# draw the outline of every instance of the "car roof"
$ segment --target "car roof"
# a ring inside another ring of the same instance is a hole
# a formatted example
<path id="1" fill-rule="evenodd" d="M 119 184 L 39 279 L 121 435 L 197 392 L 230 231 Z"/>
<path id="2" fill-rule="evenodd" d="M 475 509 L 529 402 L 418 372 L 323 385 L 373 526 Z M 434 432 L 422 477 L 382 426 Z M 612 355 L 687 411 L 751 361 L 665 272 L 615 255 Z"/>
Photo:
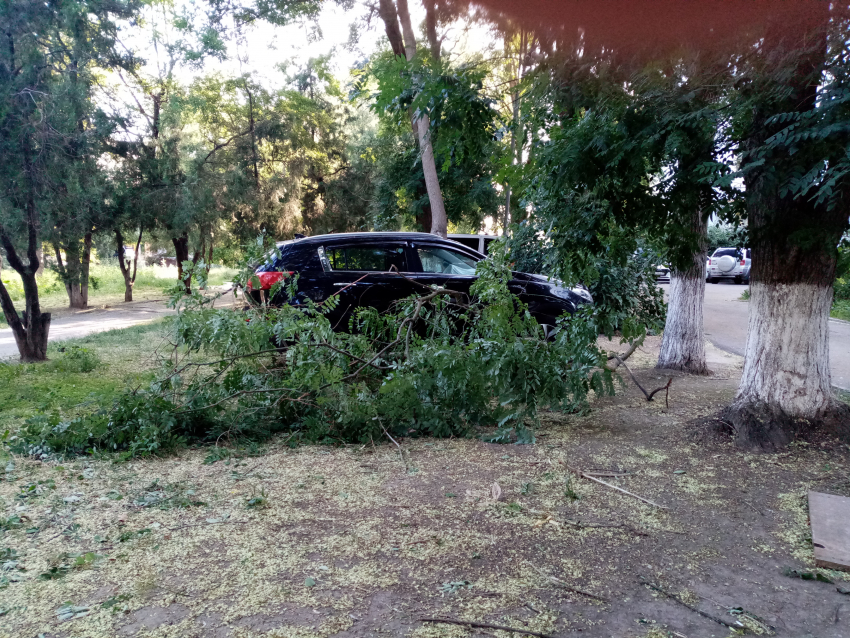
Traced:
<path id="1" fill-rule="evenodd" d="M 398 231 L 393 232 L 380 231 L 376 232 L 365 232 L 337 233 L 298 238 L 277 243 L 278 250 L 287 247 L 294 249 L 301 247 L 307 247 L 336 244 L 350 242 L 356 243 L 380 240 L 432 242 L 444 244 L 471 254 L 479 258 L 486 258 L 483 254 L 477 251 L 451 239 L 444 239 L 431 233 Z"/>
<path id="2" fill-rule="evenodd" d="M 375 232 L 361 232 L 339 233 L 326 234 L 300 238 L 278 242 L 276 246 L 311 244 L 335 243 L 356 240 L 403 240 L 436 241 L 450 241 L 433 234 L 421 232 L 391 231 L 379 231 Z"/>

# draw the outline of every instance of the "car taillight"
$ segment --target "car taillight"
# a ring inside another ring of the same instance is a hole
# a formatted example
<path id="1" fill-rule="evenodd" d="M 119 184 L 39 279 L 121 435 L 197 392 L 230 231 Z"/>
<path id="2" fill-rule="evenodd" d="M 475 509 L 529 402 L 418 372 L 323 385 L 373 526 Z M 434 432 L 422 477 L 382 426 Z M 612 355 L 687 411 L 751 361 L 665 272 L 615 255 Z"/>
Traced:
<path id="1" fill-rule="evenodd" d="M 742 266 L 746 265 L 745 264 L 745 259 L 741 259 L 740 264 Z"/>
<path id="2" fill-rule="evenodd" d="M 712 265 L 712 260 L 710 259 L 709 258 L 708 263 L 709 266 Z"/>
<path id="3" fill-rule="evenodd" d="M 273 285 L 285 277 L 293 275 L 294 271 L 289 271 L 285 272 L 266 272 L 256 273 L 256 277 L 259 279 L 260 285 L 260 290 L 270 290 Z M 249 291 L 253 290 L 252 278 L 249 279 L 247 287 Z"/>

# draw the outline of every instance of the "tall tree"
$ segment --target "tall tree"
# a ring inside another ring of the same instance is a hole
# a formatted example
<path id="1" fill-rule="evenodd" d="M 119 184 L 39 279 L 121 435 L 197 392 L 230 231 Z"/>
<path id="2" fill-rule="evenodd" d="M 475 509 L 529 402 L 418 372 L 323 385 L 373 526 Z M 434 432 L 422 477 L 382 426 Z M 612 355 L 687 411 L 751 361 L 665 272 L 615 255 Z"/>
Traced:
<path id="1" fill-rule="evenodd" d="M 423 108 L 411 114 L 411 125 L 418 140 L 422 166 L 430 204 L 431 220 L 431 233 L 443 237 L 447 237 L 448 223 L 433 150 L 430 127 L 430 118 Z M 384 23 L 387 36 L 394 54 L 411 62 L 416 56 L 417 46 L 408 6 L 407 0 L 383 0 L 379 0 L 379 13 Z"/>
<path id="2" fill-rule="evenodd" d="M 850 23 L 847 4 L 820 3 L 804 29 L 791 30 L 781 23 L 770 24 L 754 55 L 748 59 L 739 80 L 741 97 L 735 131 L 740 144 L 752 254 L 750 318 L 743 371 L 737 397 L 726 414 L 741 445 L 771 450 L 784 446 L 797 434 L 818 426 L 850 438 L 850 408 L 832 398 L 829 359 L 829 318 L 838 253 L 837 245 L 848 228 L 847 200 L 850 195 L 847 155 L 850 144 L 847 103 L 850 95 L 847 66 Z"/>
<path id="3" fill-rule="evenodd" d="M 0 281 L 0 302 L 23 361 L 45 360 L 50 316 L 41 312 L 36 274 L 41 264 L 38 253 L 41 241 L 47 239 L 46 230 L 62 217 L 63 205 L 88 200 L 81 171 L 96 170 L 96 166 L 80 162 L 80 158 L 92 158 L 104 132 L 94 121 L 85 122 L 80 113 L 91 114 L 90 91 L 93 69 L 129 65 L 130 61 L 116 53 L 114 45 L 117 29 L 115 20 L 132 18 L 134 7 L 131 1 L 71 0 L 43 3 L 10 0 L 0 5 L 0 22 L 3 26 L 4 47 L 0 47 L 0 168 L 0 241 L 9 265 L 22 277 L 26 308 L 22 317 L 18 314 L 5 287 Z"/>

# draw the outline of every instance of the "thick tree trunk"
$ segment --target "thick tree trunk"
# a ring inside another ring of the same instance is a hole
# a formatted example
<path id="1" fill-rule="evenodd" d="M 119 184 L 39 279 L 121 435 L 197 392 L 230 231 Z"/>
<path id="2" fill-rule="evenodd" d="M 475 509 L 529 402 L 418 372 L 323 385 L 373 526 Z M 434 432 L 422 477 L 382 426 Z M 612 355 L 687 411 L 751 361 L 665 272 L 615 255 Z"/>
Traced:
<path id="1" fill-rule="evenodd" d="M 709 374 L 706 362 L 704 335 L 704 323 L 703 306 L 706 276 L 707 242 L 707 224 L 699 210 L 693 212 L 692 227 L 700 241 L 700 250 L 694 254 L 691 266 L 686 271 L 672 271 L 669 292 L 668 309 L 657 368 L 678 370 L 694 374 Z"/>
<path id="2" fill-rule="evenodd" d="M 25 295 L 25 311 L 22 318 L 17 311 L 5 286 L 0 282 L 0 304 L 7 322 L 13 333 L 19 353 L 21 362 L 34 362 L 46 360 L 47 344 L 51 317 L 50 313 L 42 313 L 40 308 L 36 275 L 39 265 L 35 246 L 36 240 L 35 228 L 30 228 L 28 259 L 29 263 L 25 264 L 18 255 L 8 236 L 0 230 L 0 240 L 6 253 L 10 265 L 21 277 Z"/>
<path id="3" fill-rule="evenodd" d="M 75 309 L 87 309 L 90 259 L 92 242 L 92 233 L 86 233 L 81 252 L 79 242 L 73 241 L 69 242 L 65 249 L 66 259 L 63 263 L 60 244 L 54 241 L 54 249 L 57 259 L 58 268 L 65 285 L 69 300 L 69 307 Z"/>

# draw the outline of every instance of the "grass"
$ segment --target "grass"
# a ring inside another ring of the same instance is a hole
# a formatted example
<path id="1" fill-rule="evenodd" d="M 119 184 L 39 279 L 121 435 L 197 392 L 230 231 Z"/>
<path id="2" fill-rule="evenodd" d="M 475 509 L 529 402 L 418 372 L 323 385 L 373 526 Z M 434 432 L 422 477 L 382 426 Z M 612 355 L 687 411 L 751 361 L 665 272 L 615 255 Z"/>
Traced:
<path id="1" fill-rule="evenodd" d="M 841 319 L 846 321 L 850 321 L 850 300 L 844 299 L 842 300 L 835 300 L 832 307 L 830 315 L 833 318 Z"/>
<path id="2" fill-rule="evenodd" d="M 96 307 L 105 305 L 123 303 L 125 287 L 123 277 L 116 262 L 92 264 L 90 271 L 89 306 Z M 164 298 L 167 293 L 177 282 L 177 266 L 152 266 L 139 269 L 134 287 L 134 300 L 142 301 L 147 299 Z M 68 308 L 68 297 L 60 278 L 55 272 L 46 269 L 38 279 L 39 299 L 43 310 L 54 312 Z M 19 310 L 24 310 L 24 295 L 20 278 L 17 273 L 9 268 L 4 268 L 2 272 L 2 280 Z M 208 281 L 209 286 L 217 286 L 230 281 L 237 271 L 228 267 L 213 266 Z M 7 327 L 4 317 L 0 313 L 0 327 Z"/>
<path id="3" fill-rule="evenodd" d="M 154 353 L 157 344 L 162 341 L 163 330 L 168 319 L 159 321 L 127 328 L 94 334 L 81 338 L 50 343 L 48 350 L 49 361 L 45 363 L 23 364 L 0 364 L 0 434 L 8 429 L 13 433 L 25 419 L 39 412 L 57 412 L 63 416 L 73 417 L 109 404 L 124 388 L 153 379 Z"/>

